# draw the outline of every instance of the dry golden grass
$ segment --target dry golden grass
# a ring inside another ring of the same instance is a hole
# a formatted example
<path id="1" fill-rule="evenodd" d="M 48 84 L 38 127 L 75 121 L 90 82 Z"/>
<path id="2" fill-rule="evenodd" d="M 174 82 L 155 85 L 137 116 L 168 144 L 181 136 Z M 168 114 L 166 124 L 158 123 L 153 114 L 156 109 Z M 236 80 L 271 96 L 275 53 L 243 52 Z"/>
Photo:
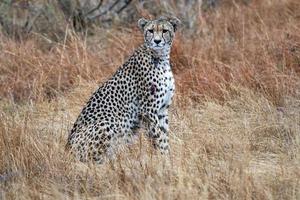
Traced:
<path id="1" fill-rule="evenodd" d="M 233 7 L 225 6 L 213 13 L 200 15 L 199 23 L 191 36 L 189 30 L 182 31 L 177 36 L 172 53 L 172 57 L 177 85 L 177 92 L 171 111 L 171 154 L 163 157 L 153 150 L 147 140 L 141 133 L 140 140 L 120 153 L 112 162 L 101 165 L 74 161 L 64 150 L 68 132 L 85 102 L 98 85 L 107 79 L 141 41 L 139 31 L 123 29 L 98 30 L 98 34 L 84 39 L 67 29 L 64 42 L 56 43 L 39 35 L 35 35 L 24 42 L 16 42 L 0 36 L 0 199 L 300 199 L 300 35 L 300 3 L 292 0 L 274 0 L 264 4 L 259 1 L 254 1 L 248 6 L 237 5 Z"/>
<path id="2" fill-rule="evenodd" d="M 67 132 L 80 109 L 83 102 L 97 84 L 88 84 L 76 89 L 67 97 L 58 98 L 56 102 L 21 105 L 17 105 L 10 102 L 2 102 L 1 109 L 1 160 L 0 164 L 1 174 L 1 189 L 3 197 L 10 199 L 30 199 L 34 198 L 59 199 L 71 198 L 136 199 L 267 199 L 298 199 L 300 194 L 299 187 L 300 124 L 299 101 L 289 98 L 289 105 L 282 110 L 278 110 L 264 97 L 245 89 L 235 88 L 239 93 L 239 97 L 229 101 L 224 106 L 213 102 L 206 102 L 201 106 L 187 108 L 185 112 L 179 108 L 174 108 L 178 105 L 176 101 L 171 112 L 171 142 L 172 152 L 170 156 L 163 157 L 153 152 L 148 142 L 143 138 L 120 154 L 116 160 L 103 165 L 86 164 L 73 161 L 64 151 Z"/>

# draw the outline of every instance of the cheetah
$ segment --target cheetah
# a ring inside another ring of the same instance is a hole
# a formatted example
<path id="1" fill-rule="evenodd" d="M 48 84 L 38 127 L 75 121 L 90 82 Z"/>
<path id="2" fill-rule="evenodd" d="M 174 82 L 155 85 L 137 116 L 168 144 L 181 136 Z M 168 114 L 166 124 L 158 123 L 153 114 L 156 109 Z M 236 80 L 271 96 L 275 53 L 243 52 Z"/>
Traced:
<path id="1" fill-rule="evenodd" d="M 170 18 L 161 17 L 154 20 L 149 20 L 142 18 L 138 20 L 138 26 L 144 35 L 144 43 L 138 47 L 125 63 L 116 71 L 114 75 L 95 91 L 83 109 L 75 122 L 73 127 L 70 132 L 66 146 L 67 146 L 79 161 L 92 161 L 98 163 L 102 163 L 104 159 L 113 156 L 120 142 L 126 143 L 130 143 L 138 134 L 137 130 L 142 126 L 146 128 L 146 134 L 152 143 L 154 147 L 164 154 L 169 153 L 169 141 L 168 134 L 169 130 L 168 119 L 168 109 L 172 101 L 175 89 L 174 80 L 170 63 L 170 52 L 174 36 L 180 22 L 176 17 Z"/>

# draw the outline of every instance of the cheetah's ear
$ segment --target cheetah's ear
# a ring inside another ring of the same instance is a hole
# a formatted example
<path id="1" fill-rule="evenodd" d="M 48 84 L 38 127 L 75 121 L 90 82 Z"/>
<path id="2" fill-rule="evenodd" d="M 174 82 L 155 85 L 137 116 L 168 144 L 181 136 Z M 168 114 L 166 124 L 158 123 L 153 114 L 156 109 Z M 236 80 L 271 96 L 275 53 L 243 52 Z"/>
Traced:
<path id="1" fill-rule="evenodd" d="M 143 31 L 145 26 L 145 25 L 150 21 L 144 18 L 142 18 L 138 20 L 138 27 L 141 28 L 139 29 Z"/>
<path id="2" fill-rule="evenodd" d="M 174 17 L 173 17 L 169 19 L 169 21 L 172 25 L 174 29 L 174 33 L 178 28 L 178 27 L 181 23 L 181 22 L 178 18 Z"/>

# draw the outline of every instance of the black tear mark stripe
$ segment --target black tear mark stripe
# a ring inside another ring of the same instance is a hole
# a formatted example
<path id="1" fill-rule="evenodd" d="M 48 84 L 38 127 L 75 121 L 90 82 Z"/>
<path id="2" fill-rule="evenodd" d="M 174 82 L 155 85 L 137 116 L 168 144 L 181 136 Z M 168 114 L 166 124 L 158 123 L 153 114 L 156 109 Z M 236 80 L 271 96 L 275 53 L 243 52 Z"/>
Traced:
<path id="1" fill-rule="evenodd" d="M 151 41 L 154 35 L 153 33 L 151 37 L 151 34 L 149 30 L 148 30 L 146 34 L 147 34 L 147 39 L 148 37 L 150 42 Z M 150 37 L 149 39 L 149 35 L 150 33 Z"/>
<path id="2" fill-rule="evenodd" d="M 172 36 L 169 30 L 168 32 L 167 32 L 167 33 L 169 36 L 169 40 L 167 42 L 165 39 L 165 43 L 171 44 L 170 43 L 172 39 L 171 40 Z"/>
<path id="3" fill-rule="evenodd" d="M 162 37 L 164 41 L 164 43 L 166 43 L 166 39 L 164 38 L 164 34 L 162 30 Z M 163 31 L 165 29 L 164 25 L 163 27 Z"/>
<path id="4" fill-rule="evenodd" d="M 164 41 L 164 43 L 166 43 L 166 39 L 165 39 L 163 34 L 162 33 L 162 37 Z"/>
<path id="5" fill-rule="evenodd" d="M 154 33 L 152 33 L 148 30 L 146 34 L 147 34 L 147 39 L 149 37 L 149 41 L 151 41 L 154 36 Z M 154 29 L 154 25 L 152 25 L 151 27 L 152 31 Z M 150 33 L 150 38 L 149 35 Z"/>

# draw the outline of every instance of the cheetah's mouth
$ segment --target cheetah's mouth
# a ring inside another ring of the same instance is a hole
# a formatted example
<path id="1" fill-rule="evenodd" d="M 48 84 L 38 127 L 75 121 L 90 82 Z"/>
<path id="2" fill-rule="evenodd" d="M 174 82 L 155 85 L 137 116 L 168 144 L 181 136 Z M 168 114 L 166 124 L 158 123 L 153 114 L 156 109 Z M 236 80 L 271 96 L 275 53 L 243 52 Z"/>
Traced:
<path id="1" fill-rule="evenodd" d="M 163 44 L 157 44 L 152 46 L 154 47 L 152 48 L 159 49 L 164 48 L 166 46 Z"/>
<path id="2" fill-rule="evenodd" d="M 155 44 L 150 42 L 149 44 L 148 42 L 148 47 L 154 50 L 161 50 L 167 48 L 167 44 L 163 43 L 162 45 L 162 43 L 158 44 Z"/>

